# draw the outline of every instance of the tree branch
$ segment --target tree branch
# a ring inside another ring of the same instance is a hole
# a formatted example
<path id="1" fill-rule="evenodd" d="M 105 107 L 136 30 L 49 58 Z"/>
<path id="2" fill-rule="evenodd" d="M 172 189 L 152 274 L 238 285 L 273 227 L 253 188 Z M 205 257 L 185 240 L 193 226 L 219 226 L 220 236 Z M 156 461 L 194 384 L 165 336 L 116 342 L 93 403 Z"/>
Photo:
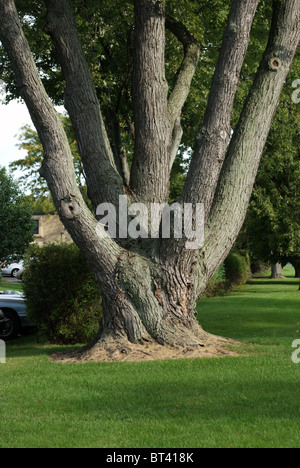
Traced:
<path id="1" fill-rule="evenodd" d="M 219 57 L 212 83 L 210 95 L 202 127 L 197 135 L 195 148 L 183 194 L 183 200 L 195 203 L 200 202 L 205 204 L 206 219 L 209 214 L 218 179 L 224 160 L 231 132 L 231 114 L 242 68 L 249 42 L 251 28 L 259 0 L 233 0 Z"/>
<path id="2" fill-rule="evenodd" d="M 170 127 L 173 131 L 176 120 L 181 116 L 182 109 L 188 96 L 193 78 L 200 58 L 200 44 L 182 23 L 170 17 L 166 17 L 166 28 L 172 32 L 182 44 L 184 48 L 184 58 L 178 71 L 176 82 L 168 100 L 168 108 L 170 123 Z"/>
<path id="3" fill-rule="evenodd" d="M 123 147 L 121 131 L 118 115 L 119 101 L 116 107 L 113 105 L 109 88 L 105 87 L 105 92 L 106 92 L 109 103 L 106 110 L 105 116 L 107 123 L 107 127 L 111 137 L 111 141 L 114 158 L 115 163 L 118 173 L 122 176 L 124 185 L 128 188 L 130 181 L 130 173 L 129 166 L 126 154 Z M 121 98 L 122 90 L 120 91 L 118 102 Z"/>
<path id="4" fill-rule="evenodd" d="M 181 141 L 183 135 L 183 131 L 180 120 L 180 117 L 178 117 L 175 122 L 173 130 L 172 139 L 172 143 L 170 149 L 170 172 L 171 170 L 174 162 L 176 158 Z"/>
<path id="5" fill-rule="evenodd" d="M 113 149 L 115 161 L 118 172 L 122 175 L 123 181 L 126 187 L 128 187 L 130 183 L 130 172 L 129 165 L 127 157 L 126 152 L 123 145 L 120 125 L 117 113 L 111 106 L 107 111 L 106 114 L 108 118 L 109 124 L 109 128 L 111 129 L 111 133 L 113 137 Z"/>
<path id="6" fill-rule="evenodd" d="M 149 202 L 163 202 L 168 200 L 169 176 L 169 156 L 170 134 L 167 101 L 167 84 L 165 76 L 165 2 L 160 0 L 135 0 L 135 36 L 133 90 L 133 102 L 135 126 L 135 147 L 131 173 L 131 188 L 139 200 Z"/>
<path id="7" fill-rule="evenodd" d="M 207 225 L 205 253 L 206 267 L 209 277 L 213 274 L 216 269 L 228 254 L 243 224 L 261 158 L 271 125 L 273 117 L 280 101 L 280 96 L 300 39 L 300 0 L 275 0 L 274 6 L 273 20 L 268 44 L 254 83 L 231 141 L 227 156 L 222 170 L 210 216 Z"/>
<path id="8" fill-rule="evenodd" d="M 117 203 L 119 194 L 123 193 L 123 182 L 121 177 L 118 173 L 104 124 L 100 107 L 95 88 L 86 62 L 77 30 L 71 2 L 70 0 L 46 0 L 47 10 L 47 30 L 53 41 L 57 51 L 66 83 L 65 98 L 65 104 L 71 119 L 75 132 L 89 187 L 89 194 L 91 195 L 94 208 L 103 202 Z M 105 184 L 99 182 L 105 180 Z"/>
<path id="9" fill-rule="evenodd" d="M 37 130 L 44 149 L 44 159 L 42 167 L 42 172 L 47 181 L 50 190 L 57 210 L 63 223 L 75 242 L 82 250 L 95 272 L 99 272 L 100 268 L 103 281 L 103 286 L 105 289 L 105 280 L 111 282 L 114 276 L 114 271 L 118 255 L 122 254 L 122 250 L 109 236 L 101 240 L 97 234 L 98 223 L 86 205 L 77 186 L 72 156 L 68 141 L 58 115 L 48 97 L 41 81 L 28 44 L 22 29 L 13 0 L 0 1 L 0 39 L 9 57 L 16 79 L 18 89 L 27 106 L 34 124 Z"/>

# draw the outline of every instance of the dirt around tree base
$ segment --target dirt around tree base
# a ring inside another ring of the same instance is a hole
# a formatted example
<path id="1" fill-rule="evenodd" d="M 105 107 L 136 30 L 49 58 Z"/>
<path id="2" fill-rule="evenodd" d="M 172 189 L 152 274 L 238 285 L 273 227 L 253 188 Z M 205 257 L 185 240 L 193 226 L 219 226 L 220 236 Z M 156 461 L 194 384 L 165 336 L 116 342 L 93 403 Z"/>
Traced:
<path id="1" fill-rule="evenodd" d="M 111 340 L 108 342 L 99 342 L 89 347 L 81 348 L 77 350 L 64 353 L 58 353 L 51 356 L 52 361 L 66 363 L 103 362 L 131 362 L 180 359 L 189 358 L 220 357 L 229 356 L 237 356 L 236 352 L 229 349 L 230 345 L 240 345 L 242 344 L 231 339 L 208 335 L 210 336 L 203 345 L 188 346 L 184 348 L 180 346 L 161 345 L 153 340 L 145 342 L 142 344 L 135 344 L 125 341 L 119 342 L 115 340 Z"/>

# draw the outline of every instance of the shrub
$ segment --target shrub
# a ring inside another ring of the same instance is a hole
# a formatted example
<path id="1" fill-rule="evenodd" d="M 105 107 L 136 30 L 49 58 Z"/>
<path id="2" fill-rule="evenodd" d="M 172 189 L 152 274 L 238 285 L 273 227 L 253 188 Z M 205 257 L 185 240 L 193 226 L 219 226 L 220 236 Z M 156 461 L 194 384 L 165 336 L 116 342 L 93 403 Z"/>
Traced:
<path id="1" fill-rule="evenodd" d="M 214 297 L 220 295 L 225 294 L 238 286 L 244 285 L 251 274 L 250 267 L 250 259 L 248 253 L 244 251 L 232 251 L 222 265 L 218 269 L 214 275 L 209 281 L 204 294 L 207 297 Z"/>
<path id="2" fill-rule="evenodd" d="M 209 281 L 204 294 L 207 297 L 214 297 L 218 295 L 224 294 L 226 290 L 226 284 L 225 267 L 224 262 L 218 269 L 214 275 Z"/>
<path id="3" fill-rule="evenodd" d="M 258 274 L 266 275 L 268 272 L 269 274 L 270 266 L 271 265 L 262 262 L 256 259 L 252 259 L 250 263 L 250 267 L 252 275 L 260 275 Z"/>
<path id="4" fill-rule="evenodd" d="M 234 286 L 241 285 L 245 284 L 248 278 L 249 274 L 249 265 L 247 257 L 236 251 L 231 251 L 224 263 L 225 269 L 225 275 L 228 286 Z"/>
<path id="5" fill-rule="evenodd" d="M 36 245 L 32 245 L 28 251 L 23 280 L 29 319 L 37 328 L 51 343 L 68 344 L 83 343 L 89 341 L 95 337 L 99 329 L 99 321 L 101 317 L 101 298 L 99 289 L 91 274 L 90 268 L 77 247 L 73 244 L 49 244 L 40 248 Z"/>

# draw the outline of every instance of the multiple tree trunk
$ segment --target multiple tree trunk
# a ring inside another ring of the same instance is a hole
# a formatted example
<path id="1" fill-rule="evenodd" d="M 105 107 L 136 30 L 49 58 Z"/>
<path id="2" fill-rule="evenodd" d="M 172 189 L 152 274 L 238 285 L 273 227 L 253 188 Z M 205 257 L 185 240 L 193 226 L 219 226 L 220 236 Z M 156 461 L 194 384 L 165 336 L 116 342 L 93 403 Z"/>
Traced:
<path id="1" fill-rule="evenodd" d="M 241 70 L 249 42 L 251 27 L 259 0 L 233 0 L 219 60 L 217 64 L 204 121 L 199 130 L 190 168 L 180 203 L 205 203 L 205 242 L 202 249 L 186 250 L 185 239 L 140 239 L 136 240 L 112 239 L 104 234 L 104 230 L 87 207 L 76 184 L 71 152 L 61 124 L 43 87 L 19 20 L 13 0 L 0 0 L 0 39 L 9 56 L 20 94 L 26 103 L 43 145 L 45 156 L 41 171 L 48 183 L 55 205 L 63 223 L 90 263 L 103 297 L 103 319 L 99 335 L 93 344 L 94 351 L 100 347 L 109 348 L 114 341 L 124 348 L 124 343 L 145 343 L 153 341 L 164 345 L 201 348 L 212 345 L 212 337 L 202 330 L 196 319 L 195 305 L 210 278 L 229 252 L 242 226 L 263 150 L 285 81 L 299 41 L 300 0 L 275 0 L 273 18 L 267 47 L 237 127 L 231 139 L 230 119 Z M 111 148 L 103 121 L 100 107 L 80 42 L 70 0 L 46 0 L 48 16 L 47 30 L 55 45 L 66 83 L 66 104 L 76 135 L 87 180 L 88 190 L 94 209 L 101 203 L 111 203 L 118 209 L 119 195 L 127 194 L 130 202 L 141 202 L 149 206 L 151 202 L 166 203 L 168 198 L 170 170 L 182 135 L 180 117 L 200 55 L 201 47 L 183 25 L 165 16 L 165 2 L 160 0 L 135 0 L 135 37 L 133 99 L 135 122 L 135 147 L 130 175 L 125 173 Z M 165 74 L 165 30 L 166 26 L 182 41 L 185 53 L 174 88 L 169 95 Z M 220 339 L 215 341 L 216 347 L 222 343 Z"/>

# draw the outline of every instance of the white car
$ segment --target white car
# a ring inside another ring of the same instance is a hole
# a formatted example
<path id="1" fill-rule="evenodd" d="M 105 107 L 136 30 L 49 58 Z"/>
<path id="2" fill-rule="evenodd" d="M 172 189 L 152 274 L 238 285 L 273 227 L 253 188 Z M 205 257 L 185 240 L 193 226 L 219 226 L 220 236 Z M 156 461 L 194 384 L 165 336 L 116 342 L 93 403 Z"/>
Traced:
<path id="1" fill-rule="evenodd" d="M 3 275 L 7 275 L 16 278 L 17 274 L 23 267 L 23 262 L 22 260 L 19 262 L 12 263 L 6 266 L 1 269 Z"/>
<path id="2" fill-rule="evenodd" d="M 22 280 L 23 278 L 23 274 L 25 270 L 24 266 L 17 272 L 16 277 L 18 280 Z"/>

